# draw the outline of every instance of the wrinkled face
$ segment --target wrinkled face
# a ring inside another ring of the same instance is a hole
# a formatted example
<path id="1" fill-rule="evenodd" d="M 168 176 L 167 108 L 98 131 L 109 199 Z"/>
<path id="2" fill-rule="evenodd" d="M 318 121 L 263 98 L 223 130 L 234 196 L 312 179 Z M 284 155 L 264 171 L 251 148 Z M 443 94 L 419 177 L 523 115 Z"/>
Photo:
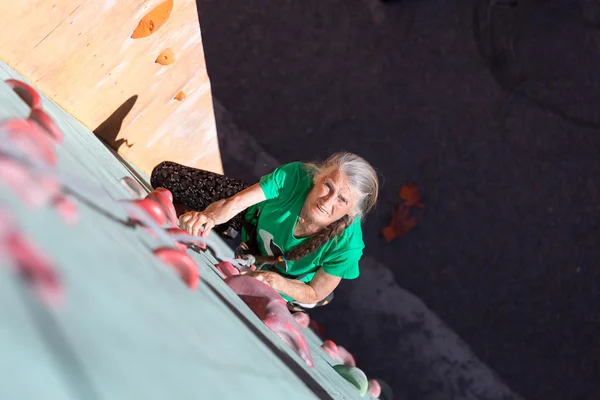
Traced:
<path id="1" fill-rule="evenodd" d="M 326 226 L 348 214 L 354 216 L 355 207 L 356 203 L 359 199 L 359 195 L 351 189 L 344 174 L 335 169 L 331 170 L 315 178 L 314 186 L 308 195 L 304 207 L 306 215 L 305 216 L 313 222 L 321 226 Z"/>

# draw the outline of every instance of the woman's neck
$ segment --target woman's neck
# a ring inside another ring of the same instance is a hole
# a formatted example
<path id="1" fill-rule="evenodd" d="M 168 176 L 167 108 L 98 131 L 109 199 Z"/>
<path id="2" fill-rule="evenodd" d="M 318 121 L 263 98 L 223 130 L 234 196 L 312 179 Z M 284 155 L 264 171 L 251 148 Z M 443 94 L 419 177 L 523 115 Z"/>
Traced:
<path id="1" fill-rule="evenodd" d="M 316 223 L 307 217 L 305 211 L 304 207 L 303 207 L 298 217 L 298 221 L 295 227 L 294 232 L 294 236 L 299 237 L 305 237 L 310 236 L 322 230 L 324 227 Z"/>

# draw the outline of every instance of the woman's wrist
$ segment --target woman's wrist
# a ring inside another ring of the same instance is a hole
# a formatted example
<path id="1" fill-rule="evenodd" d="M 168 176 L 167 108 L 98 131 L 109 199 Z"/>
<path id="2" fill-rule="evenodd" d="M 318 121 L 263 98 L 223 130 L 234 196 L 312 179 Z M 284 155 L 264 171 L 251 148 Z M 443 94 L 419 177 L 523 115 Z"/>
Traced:
<path id="1" fill-rule="evenodd" d="M 206 217 L 212 219 L 215 224 L 219 225 L 226 222 L 232 218 L 228 214 L 230 213 L 226 204 L 226 200 L 220 200 L 210 205 L 205 209 L 204 213 Z"/>
<path id="2" fill-rule="evenodd" d="M 241 205 L 238 199 L 234 195 L 234 197 L 223 200 L 216 204 L 214 214 L 210 214 L 218 225 L 226 222 L 230 220 L 243 211 L 245 210 L 239 206 Z"/>

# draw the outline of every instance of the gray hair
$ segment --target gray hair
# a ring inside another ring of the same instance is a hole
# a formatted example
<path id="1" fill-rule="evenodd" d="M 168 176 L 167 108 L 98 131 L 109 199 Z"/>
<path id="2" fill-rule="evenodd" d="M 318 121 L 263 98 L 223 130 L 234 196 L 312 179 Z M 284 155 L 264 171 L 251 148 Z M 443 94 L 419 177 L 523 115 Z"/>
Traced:
<path id="1" fill-rule="evenodd" d="M 346 177 L 351 188 L 359 195 L 359 199 L 355 206 L 355 212 L 361 220 L 370 211 L 377 201 L 379 188 L 379 183 L 377 174 L 373 167 L 363 158 L 355 154 L 347 152 L 340 152 L 332 155 L 322 163 L 311 163 L 307 164 L 308 168 L 314 173 L 315 178 L 333 169 L 340 171 Z"/>

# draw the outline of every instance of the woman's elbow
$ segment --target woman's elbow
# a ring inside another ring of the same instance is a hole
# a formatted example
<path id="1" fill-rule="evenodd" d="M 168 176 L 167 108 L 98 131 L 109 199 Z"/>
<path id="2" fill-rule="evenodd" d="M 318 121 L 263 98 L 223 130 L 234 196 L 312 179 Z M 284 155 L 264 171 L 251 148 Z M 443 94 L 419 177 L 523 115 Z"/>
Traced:
<path id="1" fill-rule="evenodd" d="M 314 295 L 314 303 L 317 303 L 322 301 L 330 295 L 332 291 L 324 290 L 315 290 L 313 287 Z"/>

